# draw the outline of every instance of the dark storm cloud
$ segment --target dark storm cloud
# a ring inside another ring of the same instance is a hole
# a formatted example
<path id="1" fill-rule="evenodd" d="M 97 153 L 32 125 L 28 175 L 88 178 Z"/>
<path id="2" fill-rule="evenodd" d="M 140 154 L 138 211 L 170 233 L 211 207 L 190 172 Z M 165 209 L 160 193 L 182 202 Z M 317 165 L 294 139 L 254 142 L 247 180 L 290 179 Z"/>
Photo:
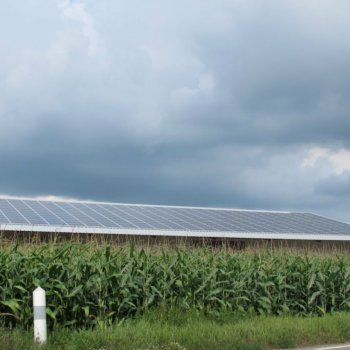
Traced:
<path id="1" fill-rule="evenodd" d="M 56 4 L 40 0 L 34 0 L 23 3 L 6 1 L 0 19 L 0 29 L 8 35 L 0 37 L 0 165 L 0 193 L 15 195 L 54 195 L 125 202 L 229 206 L 253 208 L 311 210 L 350 221 L 348 202 L 343 194 L 350 190 L 348 159 L 350 120 L 350 47 L 347 39 L 350 35 L 350 4 L 345 1 L 269 1 L 265 2 L 217 1 L 181 1 L 170 4 L 159 1 L 137 2 L 131 5 L 120 2 L 60 1 Z M 327 150 L 314 162 L 312 153 L 318 146 Z"/>
<path id="2" fill-rule="evenodd" d="M 317 183 L 315 187 L 317 192 L 323 195 L 326 195 L 332 198 L 337 198 L 342 200 L 346 200 L 350 205 L 350 173 L 345 176 L 330 176 L 329 178 L 322 180 Z"/>

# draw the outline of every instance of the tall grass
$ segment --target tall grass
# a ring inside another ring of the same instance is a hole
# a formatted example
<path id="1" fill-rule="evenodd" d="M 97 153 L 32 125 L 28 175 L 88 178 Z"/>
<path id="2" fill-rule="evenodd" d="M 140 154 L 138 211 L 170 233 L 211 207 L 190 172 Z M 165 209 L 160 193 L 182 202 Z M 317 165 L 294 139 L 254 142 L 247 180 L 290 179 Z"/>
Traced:
<path id="1" fill-rule="evenodd" d="M 18 247 L 0 250 L 0 325 L 8 327 L 22 326 L 27 327 L 32 326 L 32 291 L 39 285 L 47 291 L 47 311 L 50 327 L 57 325 L 77 327 L 77 328 L 108 325 L 155 308 L 190 310 L 194 309 L 213 315 L 225 312 L 242 314 L 273 315 L 293 314 L 300 315 L 321 315 L 333 311 L 350 311 L 350 258 L 346 257 L 314 256 L 273 253 L 234 253 L 227 251 L 210 251 L 203 249 L 162 250 L 157 252 L 131 247 L 127 249 L 114 249 L 107 247 L 92 249 L 90 245 L 82 244 L 77 245 L 67 244 L 62 246 L 45 245 L 38 248 L 22 250 Z"/>
<path id="2" fill-rule="evenodd" d="M 0 350 L 24 349 L 29 350 L 114 350 L 119 349 L 130 350 L 248 350 L 281 349 L 303 347 L 307 345 L 333 344 L 350 340 L 350 313 L 336 313 L 320 317 L 279 317 L 271 316 L 249 317 L 240 319 L 224 317 L 219 321 L 201 314 L 181 313 L 172 312 L 165 316 L 163 312 L 149 312 L 144 316 L 126 320 L 122 323 L 104 329 L 82 330 L 63 329 L 59 327 L 49 333 L 47 345 L 34 345 L 32 330 L 25 331 L 19 328 L 10 331 L 0 327 Z"/>

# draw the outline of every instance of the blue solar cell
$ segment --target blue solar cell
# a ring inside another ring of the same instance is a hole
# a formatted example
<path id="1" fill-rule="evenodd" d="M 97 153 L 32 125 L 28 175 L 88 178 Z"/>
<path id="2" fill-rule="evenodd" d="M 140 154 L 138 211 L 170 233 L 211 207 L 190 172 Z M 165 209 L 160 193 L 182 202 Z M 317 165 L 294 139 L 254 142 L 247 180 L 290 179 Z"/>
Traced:
<path id="1" fill-rule="evenodd" d="M 150 229 L 154 228 L 151 224 L 144 221 L 142 217 L 138 216 L 126 206 L 121 206 L 111 205 L 111 210 L 125 220 L 126 220 L 136 226 L 137 228 L 141 229 Z"/>
<path id="2" fill-rule="evenodd" d="M 88 214 L 84 213 L 84 207 L 78 203 L 67 203 L 61 202 L 57 204 L 59 205 L 59 207 L 79 221 L 83 226 L 98 227 L 103 227 L 104 225 L 95 219 L 91 218 Z"/>
<path id="3" fill-rule="evenodd" d="M 46 225 L 49 223 L 46 221 L 41 217 L 30 207 L 24 201 L 20 200 L 9 200 L 9 203 L 31 224 L 38 225 Z"/>
<path id="4" fill-rule="evenodd" d="M 132 228 L 130 229 L 138 228 L 138 226 L 132 222 L 127 220 L 118 213 L 114 211 L 114 209 L 112 205 L 101 204 L 97 204 L 96 206 L 96 210 L 105 215 L 109 218 L 115 222 L 122 228 Z M 89 204 L 91 208 L 92 206 L 93 208 L 94 204 Z"/>
<path id="5" fill-rule="evenodd" d="M 100 210 L 94 205 L 90 206 L 89 204 L 79 203 L 79 207 L 80 209 L 84 211 L 85 214 L 90 216 L 92 219 L 96 220 L 101 223 L 104 227 L 109 228 L 115 228 L 122 227 L 108 214 L 110 213 L 104 213 Z M 74 205 L 78 205 L 77 203 L 74 203 Z"/>
<path id="6" fill-rule="evenodd" d="M 10 223 L 10 220 L 5 216 L 1 210 L 0 211 L 0 224 L 6 224 Z"/>
<path id="7" fill-rule="evenodd" d="M 164 225 L 169 229 L 178 230 L 182 230 L 186 229 L 186 225 L 184 222 L 177 220 L 174 219 L 174 217 L 163 215 L 161 211 L 157 210 L 157 208 L 155 208 L 144 206 L 139 206 L 139 208 L 143 213 L 145 215 L 151 218 L 157 222 L 161 222 Z"/>
<path id="8" fill-rule="evenodd" d="M 124 211 L 135 218 L 139 218 L 152 229 L 174 229 L 174 225 L 171 225 L 171 223 L 165 220 L 159 216 L 152 215 L 144 210 L 143 210 L 142 206 L 125 206 Z"/>
<path id="9" fill-rule="evenodd" d="M 28 225 L 29 221 L 14 208 L 8 200 L 0 200 L 0 209 L 2 212 L 8 219 L 11 223 L 16 224 L 24 224 Z"/>
<path id="10" fill-rule="evenodd" d="M 30 208 L 31 208 L 39 215 L 50 225 L 63 226 L 68 224 L 63 221 L 63 220 L 59 218 L 56 214 L 48 209 L 45 205 L 46 202 L 30 200 L 25 201 Z"/>
<path id="11" fill-rule="evenodd" d="M 202 223 L 197 218 L 192 215 L 190 215 L 190 213 L 186 215 L 182 212 L 181 208 L 159 207 L 158 210 L 165 216 L 163 217 L 171 218 L 173 222 L 178 222 L 183 228 L 184 226 L 186 230 L 191 230 L 200 231 L 208 229 L 207 225 Z"/>
<path id="12" fill-rule="evenodd" d="M 46 208 L 51 211 L 67 225 L 76 226 L 86 226 L 88 225 L 84 225 L 84 223 L 75 217 L 70 213 L 64 209 L 60 206 L 61 202 L 54 202 L 44 201 L 46 202 L 42 202 L 42 203 L 45 207 Z"/>

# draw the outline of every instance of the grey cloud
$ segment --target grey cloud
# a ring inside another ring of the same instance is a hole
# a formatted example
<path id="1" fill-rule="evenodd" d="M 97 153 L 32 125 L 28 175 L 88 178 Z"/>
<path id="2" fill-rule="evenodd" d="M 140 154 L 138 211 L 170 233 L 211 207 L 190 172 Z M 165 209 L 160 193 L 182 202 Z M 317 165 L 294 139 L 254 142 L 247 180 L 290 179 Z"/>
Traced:
<path id="1" fill-rule="evenodd" d="M 51 194 L 103 200 L 173 204 L 208 205 L 317 211 L 349 221 L 348 202 L 337 188 L 347 188 L 349 182 L 335 175 L 332 187 L 328 177 L 316 169 L 301 169 L 306 148 L 315 145 L 330 147 L 349 147 L 350 120 L 348 116 L 350 83 L 349 14 L 350 5 L 345 1 L 310 1 L 306 3 L 272 1 L 243 3 L 239 1 L 180 1 L 173 3 L 136 1 L 132 6 L 121 2 L 61 1 L 61 8 L 50 2 L 36 0 L 23 3 L 6 1 L 0 27 L 8 35 L 0 37 L 0 193 L 21 195 L 40 195 Z"/>
<path id="2" fill-rule="evenodd" d="M 349 196 L 350 192 L 350 173 L 346 173 L 339 176 L 334 175 L 320 181 L 315 184 L 315 188 L 317 193 L 328 196 L 332 198 L 336 198 L 340 199 L 345 200 L 350 204 Z"/>

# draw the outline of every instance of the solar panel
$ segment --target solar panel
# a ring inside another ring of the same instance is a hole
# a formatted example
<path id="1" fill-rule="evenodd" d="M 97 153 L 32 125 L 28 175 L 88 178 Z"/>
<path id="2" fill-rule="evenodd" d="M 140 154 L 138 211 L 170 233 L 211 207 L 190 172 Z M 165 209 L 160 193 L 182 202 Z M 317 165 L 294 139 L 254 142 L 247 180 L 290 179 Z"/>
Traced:
<path id="1" fill-rule="evenodd" d="M 249 238 L 310 239 L 329 240 L 350 240 L 350 225 L 308 213 L 279 212 L 208 208 L 144 205 L 73 201 L 57 201 L 26 199 L 0 198 L 0 230 L 47 232 L 69 232 L 123 234 L 187 236 Z"/>

